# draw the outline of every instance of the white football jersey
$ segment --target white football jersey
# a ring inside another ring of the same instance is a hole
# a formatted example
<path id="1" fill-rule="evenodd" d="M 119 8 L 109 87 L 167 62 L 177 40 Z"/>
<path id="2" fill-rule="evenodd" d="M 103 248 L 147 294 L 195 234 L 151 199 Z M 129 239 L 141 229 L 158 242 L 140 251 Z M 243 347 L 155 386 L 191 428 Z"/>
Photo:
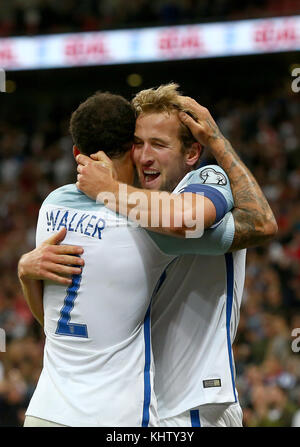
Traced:
<path id="1" fill-rule="evenodd" d="M 158 411 L 161 419 L 174 416 L 204 404 L 231 402 L 237 402 L 237 393 L 235 385 L 235 370 L 232 352 L 232 344 L 237 329 L 244 282 L 246 250 L 215 256 L 210 255 L 207 249 L 206 256 L 196 255 L 185 255 L 178 258 L 169 266 L 164 275 L 164 280 L 153 300 L 152 311 L 152 342 L 155 365 L 155 391 L 158 402 Z M 191 191 L 203 193 L 214 201 L 220 199 L 220 205 L 223 199 L 219 196 L 220 192 L 228 203 L 230 199 L 230 187 L 228 179 L 223 170 L 217 166 L 208 166 L 188 174 L 180 183 L 174 192 Z M 205 233 L 220 231 L 220 224 L 216 223 L 214 230 L 209 230 Z M 213 198 L 215 189 L 218 189 L 217 196 Z M 211 245 L 211 255 L 216 253 Z"/>
<path id="2" fill-rule="evenodd" d="M 150 333 L 151 298 L 160 285 L 168 265 L 176 259 L 176 254 L 187 253 L 220 254 L 226 252 L 231 244 L 234 232 L 233 219 L 230 212 L 212 230 L 206 231 L 200 239 L 187 240 L 149 233 L 129 223 L 127 219 L 94 202 L 78 191 L 75 185 L 67 185 L 51 193 L 41 207 L 37 229 L 37 246 L 64 225 L 68 231 L 63 244 L 79 245 L 84 248 L 83 256 L 85 263 L 81 275 L 74 275 L 72 285 L 65 287 L 46 280 L 44 290 L 44 314 L 46 338 L 43 369 L 26 414 L 70 426 L 156 426 L 158 422 L 156 398 L 153 389 L 153 364 Z"/>
<path id="3" fill-rule="evenodd" d="M 62 243 L 83 246 L 85 264 L 80 275 L 73 275 L 72 285 L 68 287 L 46 281 L 44 285 L 44 328 L 46 337 L 43 369 L 26 414 L 69 426 L 157 426 L 156 400 L 153 391 L 153 366 L 150 335 L 150 311 L 151 297 L 162 272 L 174 257 L 163 253 L 145 231 L 130 225 L 126 218 L 119 216 L 80 193 L 74 185 L 67 185 L 51 193 L 42 205 L 39 215 L 36 241 L 38 245 L 63 227 L 67 228 L 67 236 Z"/>

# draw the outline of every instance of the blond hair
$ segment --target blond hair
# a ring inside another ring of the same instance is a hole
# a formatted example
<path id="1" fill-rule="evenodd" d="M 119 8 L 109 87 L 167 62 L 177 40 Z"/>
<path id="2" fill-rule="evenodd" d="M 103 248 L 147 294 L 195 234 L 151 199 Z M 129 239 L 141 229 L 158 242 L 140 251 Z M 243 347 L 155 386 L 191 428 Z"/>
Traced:
<path id="1" fill-rule="evenodd" d="M 179 85 L 175 83 L 170 83 L 168 84 L 159 86 L 158 88 L 152 88 L 140 91 L 133 99 L 132 102 L 137 118 L 140 114 L 161 113 L 166 113 L 170 114 L 175 112 L 184 111 L 193 116 L 192 112 L 182 107 L 180 99 L 182 95 L 178 90 Z M 179 138 L 181 141 L 183 151 L 192 145 L 196 141 L 188 128 L 182 123 L 180 123 L 179 132 Z"/>
<path id="2" fill-rule="evenodd" d="M 168 112 L 176 110 L 182 110 L 180 103 L 180 94 L 178 91 L 179 85 L 175 83 L 170 83 L 168 84 L 159 86 L 158 88 L 152 88 L 140 91 L 132 100 L 132 104 L 135 109 L 137 116 L 142 113 L 163 112 Z"/>

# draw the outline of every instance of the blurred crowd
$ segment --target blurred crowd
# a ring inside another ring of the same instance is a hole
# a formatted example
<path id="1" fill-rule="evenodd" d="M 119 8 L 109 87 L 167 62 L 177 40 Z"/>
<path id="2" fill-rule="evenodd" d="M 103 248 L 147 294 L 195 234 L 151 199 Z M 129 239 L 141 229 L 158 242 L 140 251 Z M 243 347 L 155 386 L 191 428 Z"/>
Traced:
<path id="1" fill-rule="evenodd" d="M 266 245 L 248 250 L 246 276 L 240 322 L 234 345 L 238 392 L 243 409 L 245 426 L 300 426 L 300 351 L 300 294 L 300 130 L 299 97 L 283 85 L 282 89 L 274 90 L 271 94 L 255 97 L 250 101 L 235 101 L 224 99 L 214 105 L 214 115 L 223 133 L 227 136 L 256 177 L 269 201 L 278 222 L 279 232 L 275 239 Z M 6 352 L 0 352 L 0 426 L 22 426 L 25 411 L 41 371 L 44 335 L 42 330 L 33 318 L 24 301 L 17 278 L 17 264 L 20 256 L 35 246 L 35 228 L 40 205 L 49 192 L 65 183 L 74 182 L 76 177 L 75 163 L 71 155 L 72 143 L 68 130 L 68 122 L 73 106 L 55 104 L 47 108 L 42 101 L 29 111 L 20 107 L 10 114 L 7 110 L 0 110 L 0 295 L 0 327 L 6 331 Z"/>
<path id="2" fill-rule="evenodd" d="M 261 186 L 274 212 L 279 228 L 276 238 L 267 245 L 248 250 L 245 285 L 239 325 L 234 345 L 234 354 L 236 363 L 237 385 L 241 404 L 243 408 L 245 426 L 300 426 L 300 247 L 300 105 L 299 98 L 287 90 L 275 91 L 272 96 L 256 98 L 252 103 L 231 105 L 225 102 L 222 106 L 224 115 L 220 114 L 219 124 L 253 173 Z"/>
<path id="3" fill-rule="evenodd" d="M 0 7 L 0 36 L 45 34 L 50 33 L 58 33 L 82 31 L 90 31 L 115 28 L 172 25 L 178 24 L 208 21 L 232 20 L 280 15 L 285 15 L 299 13 L 299 0 L 246 0 L 242 2 L 238 0 L 103 0 L 86 0 L 79 2 L 75 0 L 1 0 Z"/>

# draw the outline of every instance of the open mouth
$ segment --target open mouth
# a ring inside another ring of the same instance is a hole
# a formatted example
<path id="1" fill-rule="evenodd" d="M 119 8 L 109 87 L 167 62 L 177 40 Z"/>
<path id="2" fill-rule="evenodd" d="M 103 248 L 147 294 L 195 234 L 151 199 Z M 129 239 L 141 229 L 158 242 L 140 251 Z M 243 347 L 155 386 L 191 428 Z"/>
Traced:
<path id="1" fill-rule="evenodd" d="M 151 170 L 144 170 L 143 172 L 144 180 L 144 184 L 148 186 L 149 186 L 157 180 L 160 176 L 160 172 Z"/>

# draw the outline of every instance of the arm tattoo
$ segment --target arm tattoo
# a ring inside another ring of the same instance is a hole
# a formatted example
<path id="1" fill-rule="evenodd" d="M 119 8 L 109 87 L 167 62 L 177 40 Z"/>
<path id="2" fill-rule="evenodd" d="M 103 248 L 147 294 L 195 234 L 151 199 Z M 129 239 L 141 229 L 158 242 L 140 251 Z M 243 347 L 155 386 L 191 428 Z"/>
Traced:
<path id="1" fill-rule="evenodd" d="M 229 178 L 234 199 L 235 206 L 233 213 L 235 224 L 235 236 L 230 250 L 235 250 L 255 246 L 267 241 L 273 236 L 276 223 L 273 213 L 262 191 L 254 177 L 238 156 L 227 139 L 213 126 L 210 126 L 215 129 L 214 138 L 218 138 L 223 141 L 222 150 L 214 154 L 217 160 L 227 174 Z M 267 232 L 267 225 L 273 226 L 273 231 Z"/>
<path id="2" fill-rule="evenodd" d="M 213 131 L 213 135 L 210 137 L 214 139 L 220 138 L 224 138 L 221 133 L 218 127 L 215 123 L 211 122 L 211 120 L 210 119 L 206 119 L 206 122 L 208 125 L 212 130 Z"/>

